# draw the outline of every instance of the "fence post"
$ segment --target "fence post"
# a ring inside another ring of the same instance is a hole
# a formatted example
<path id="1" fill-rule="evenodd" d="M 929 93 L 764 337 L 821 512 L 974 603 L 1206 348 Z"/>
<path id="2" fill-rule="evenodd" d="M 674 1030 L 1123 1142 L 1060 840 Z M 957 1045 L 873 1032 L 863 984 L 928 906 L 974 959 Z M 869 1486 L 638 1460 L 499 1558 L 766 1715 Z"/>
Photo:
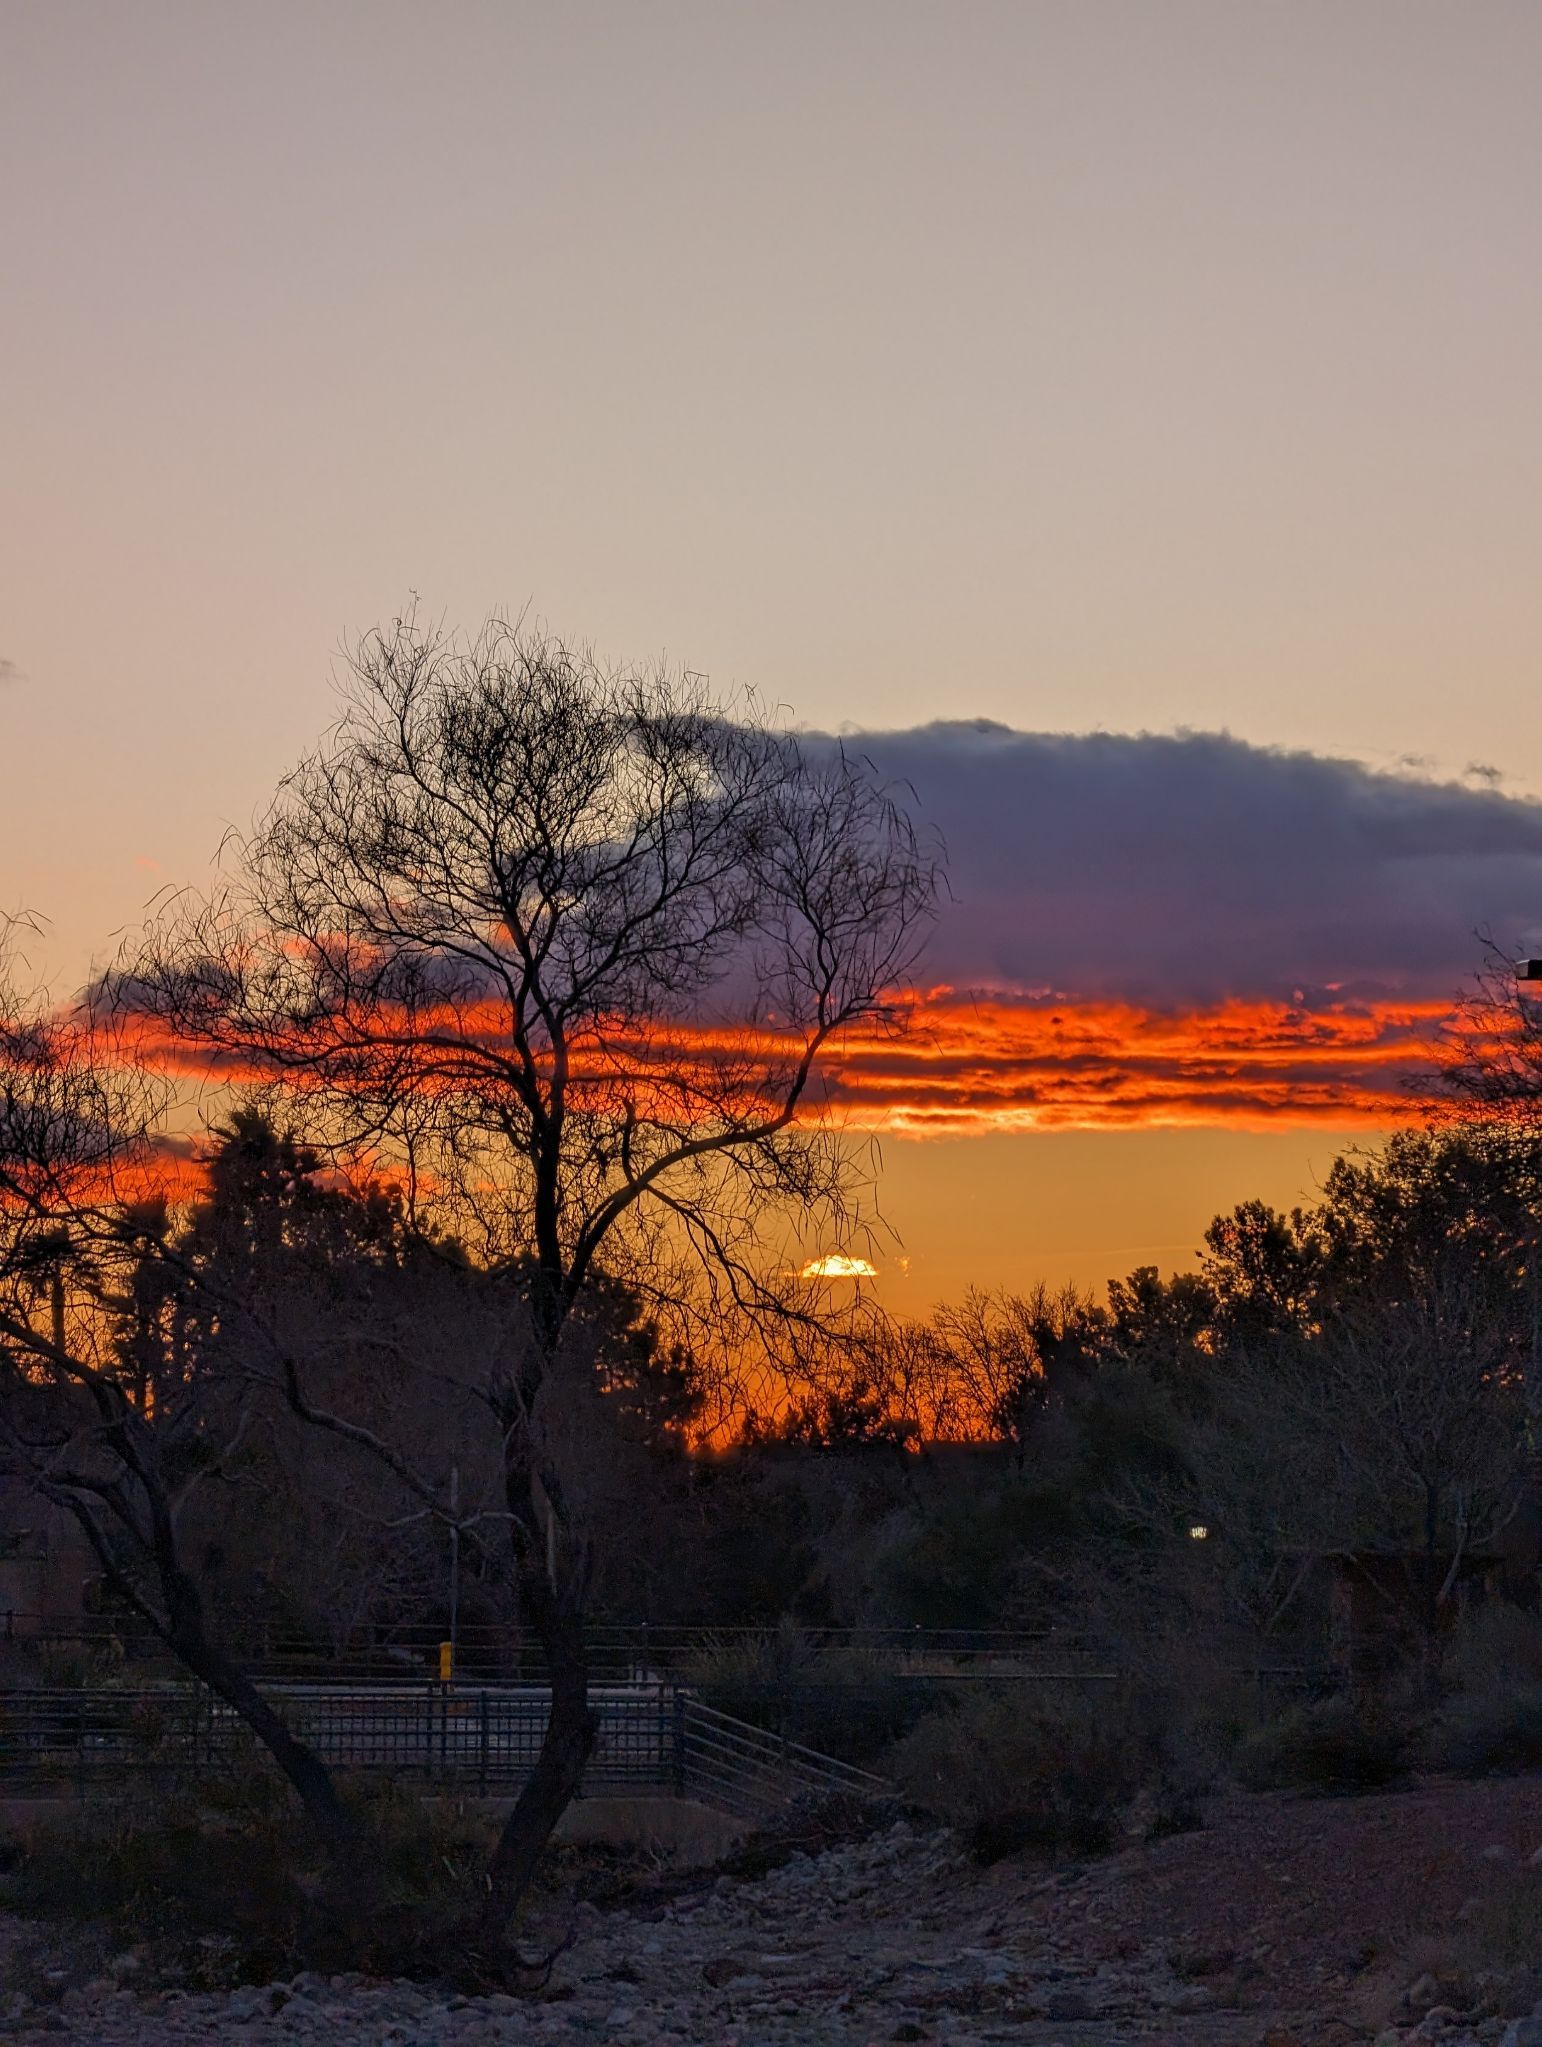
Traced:
<path id="1" fill-rule="evenodd" d="M 489 1750 L 489 1698 L 485 1685 L 479 1693 L 479 1792 L 484 1798 L 488 1791 Z"/>

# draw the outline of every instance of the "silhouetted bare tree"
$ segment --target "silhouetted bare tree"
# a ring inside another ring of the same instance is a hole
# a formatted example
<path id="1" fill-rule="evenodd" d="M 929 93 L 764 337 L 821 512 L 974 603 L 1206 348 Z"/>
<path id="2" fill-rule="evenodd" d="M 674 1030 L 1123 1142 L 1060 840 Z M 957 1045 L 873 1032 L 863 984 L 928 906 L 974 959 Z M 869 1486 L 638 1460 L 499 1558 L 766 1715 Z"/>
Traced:
<path id="1" fill-rule="evenodd" d="M 1440 1095 L 1464 1118 L 1521 1140 L 1534 1156 L 1542 1139 L 1542 985 L 1518 978 L 1515 961 L 1489 937 L 1483 942 L 1483 963 L 1447 1031 L 1437 1077 Z"/>
<path id="2" fill-rule="evenodd" d="M 272 1756 L 300 1798 L 336 1868 L 357 1860 L 357 1832 L 327 1769 L 219 1641 L 188 1554 L 187 1521 L 193 1497 L 219 1480 L 240 1452 L 252 1409 L 244 1393 L 191 1372 L 148 1379 L 115 1338 L 115 1312 L 164 1251 L 164 1204 L 144 1200 L 161 1091 L 134 1066 L 101 1054 L 80 1022 L 23 1001 L 7 983 L 0 985 L 0 1458 L 44 1498 L 69 1513 L 81 1529 L 107 1584 L 191 1671 L 232 1708 Z"/>
<path id="3" fill-rule="evenodd" d="M 931 1324 L 947 1359 L 967 1423 L 964 1434 L 1008 1442 L 1018 1469 L 1024 1468 L 1034 1424 L 1047 1405 L 1096 1363 L 1108 1319 L 1092 1300 L 1069 1285 L 1054 1291 L 1040 1282 L 1025 1294 L 969 1291 L 960 1302 L 941 1306 Z"/>
<path id="4" fill-rule="evenodd" d="M 364 640 L 349 667 L 342 718 L 326 742 L 287 779 L 214 899 L 179 902 L 117 983 L 118 997 L 230 1069 L 287 1082 L 340 1147 L 371 1147 L 400 1166 L 415 1208 L 450 1210 L 489 1264 L 520 1276 L 529 1331 L 483 1388 L 499 1438 L 519 1598 L 549 1660 L 554 1700 L 541 1757 L 504 1831 L 491 1872 L 486 1930 L 501 1938 L 556 1821 L 577 1788 L 593 1741 L 583 1637 L 588 1545 L 546 1442 L 576 1306 L 604 1271 L 677 1315 L 690 1303 L 709 1323 L 774 1307 L 784 1290 L 788 1214 L 841 1239 L 863 1220 L 852 1158 L 833 1127 L 809 1116 L 820 1062 L 845 1033 L 901 1030 L 907 981 L 934 897 L 935 866 L 894 793 L 836 745 L 804 745 L 744 704 L 725 709 L 694 678 L 602 669 L 591 657 L 497 620 L 468 643 L 404 620 Z"/>

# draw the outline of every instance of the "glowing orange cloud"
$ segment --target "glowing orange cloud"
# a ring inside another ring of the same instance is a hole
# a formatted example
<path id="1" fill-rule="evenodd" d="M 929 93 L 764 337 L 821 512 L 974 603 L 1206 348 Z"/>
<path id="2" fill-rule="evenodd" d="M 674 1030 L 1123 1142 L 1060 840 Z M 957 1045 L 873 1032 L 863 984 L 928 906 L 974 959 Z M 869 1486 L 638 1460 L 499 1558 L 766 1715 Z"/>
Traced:
<path id="1" fill-rule="evenodd" d="M 912 1135 L 959 1135 L 977 1131 L 1194 1125 L 1258 1128 L 1318 1124 L 1384 1127 L 1420 1114 L 1419 1081 L 1431 1066 L 1448 1007 L 1432 1001 L 1293 1003 L 1233 1000 L 1207 1008 L 1166 1011 L 1111 1001 L 1083 1002 L 994 995 L 977 998 L 939 987 L 917 1001 L 912 1030 L 902 1038 L 848 1036 L 834 1054 L 828 1073 L 828 1099 L 861 1127 Z"/>
<path id="2" fill-rule="evenodd" d="M 1337 995 L 1296 1002 L 1236 998 L 1205 1007 L 1166 1009 L 1113 1000 L 1079 1000 L 997 991 L 979 995 L 942 985 L 908 1002 L 908 1031 L 856 1027 L 827 1047 L 806 1112 L 837 1117 L 859 1128 L 918 1137 L 992 1131 L 1189 1125 L 1263 1128 L 1320 1125 L 1385 1128 L 1421 1114 L 1420 1081 L 1431 1069 L 1449 1006 L 1429 999 L 1347 999 Z M 742 1033 L 721 1027 L 662 1026 L 644 1038 L 600 1029 L 573 1050 L 571 1080 L 596 1105 L 624 1095 L 637 1115 L 669 1121 L 712 1114 L 716 1078 L 733 1068 L 770 1070 L 786 1062 L 793 1045 L 769 1022 Z M 232 1086 L 263 1077 L 260 1069 L 168 1039 L 149 1020 L 138 1019 L 134 1056 L 160 1071 Z M 497 1042 L 502 1020 L 492 1005 L 416 1020 L 421 1031 L 439 1024 L 446 1040 Z M 454 1054 L 423 1069 L 426 1088 L 456 1086 Z"/>

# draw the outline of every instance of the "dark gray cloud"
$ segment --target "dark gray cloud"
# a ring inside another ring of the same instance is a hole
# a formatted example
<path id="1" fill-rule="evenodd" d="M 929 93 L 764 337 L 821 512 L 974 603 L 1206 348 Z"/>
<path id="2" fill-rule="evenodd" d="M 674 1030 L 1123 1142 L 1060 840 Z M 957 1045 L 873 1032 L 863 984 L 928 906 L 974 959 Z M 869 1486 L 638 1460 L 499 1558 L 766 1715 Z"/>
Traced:
<path id="1" fill-rule="evenodd" d="M 1260 748 L 1220 734 L 1062 736 L 1021 733 L 982 720 L 855 735 L 843 743 L 914 786 L 921 816 L 946 838 L 954 901 L 944 912 L 925 969 L 934 979 L 1188 1004 L 1232 995 L 1277 996 L 1341 985 L 1346 995 L 1390 991 L 1444 997 L 1469 977 L 1479 958 L 1475 927 L 1525 947 L 1542 944 L 1542 804 L 1478 786 L 1374 771 L 1352 761 Z"/>

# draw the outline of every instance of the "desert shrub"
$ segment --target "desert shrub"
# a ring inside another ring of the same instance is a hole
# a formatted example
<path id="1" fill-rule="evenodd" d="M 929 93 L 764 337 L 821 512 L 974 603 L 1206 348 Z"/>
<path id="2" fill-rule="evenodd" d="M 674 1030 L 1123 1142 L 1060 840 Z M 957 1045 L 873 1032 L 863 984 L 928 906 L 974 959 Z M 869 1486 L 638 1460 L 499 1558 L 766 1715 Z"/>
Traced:
<path id="1" fill-rule="evenodd" d="M 1432 1726 L 1428 1751 L 1433 1765 L 1464 1774 L 1520 1772 L 1542 1767 L 1542 1620 L 1513 1606 L 1495 1602 L 1466 1617 L 1454 1633 L 1444 1661 L 1446 1693 Z"/>
<path id="2" fill-rule="evenodd" d="M 306 1880 L 311 1874 L 280 1784 L 270 1775 L 255 1772 L 209 1781 L 196 1789 L 146 1781 L 90 1803 L 77 1814 L 38 1828 L 4 1885 L 4 1903 L 25 1916 L 111 1921 L 150 1940 L 221 1935 L 232 1937 L 257 1973 L 274 1973 L 296 1952 L 306 1912 Z"/>
<path id="3" fill-rule="evenodd" d="M 1199 1626 L 1190 1626 L 1186 1636 L 1167 1617 L 1153 1616 L 1146 1626 L 1125 1631 L 1122 1641 L 1109 1644 L 1107 1660 L 1124 1673 L 1124 1692 L 1140 1725 L 1147 1772 L 1141 1799 L 1141 1815 L 1147 1836 L 1153 1838 L 1195 1830 L 1204 1823 L 1205 1802 L 1225 1773 L 1226 1760 L 1258 1717 L 1255 1686 L 1227 1659 L 1226 1646 L 1218 1646 Z"/>
<path id="4" fill-rule="evenodd" d="M 1542 1768 L 1542 1684 L 1514 1687 L 1495 1684 L 1476 1691 L 1459 1693 L 1444 1704 L 1436 1720 L 1431 1743 L 1431 1760 L 1439 1767 L 1470 1775 L 1520 1773 Z"/>
<path id="5" fill-rule="evenodd" d="M 169 1951 L 218 1955 L 223 1973 L 236 1980 L 269 1977 L 303 1966 L 381 1968 L 400 1974 L 443 1966 L 443 1937 L 464 1922 L 472 1878 L 486 1844 L 482 1829 L 460 1808 L 434 1806 L 384 1782 L 350 1788 L 366 1832 L 367 1864 L 350 1896 L 329 1890 L 317 1845 L 287 1789 L 271 1771 L 250 1767 L 173 1783 L 149 1781 L 87 1804 L 79 1813 L 37 1829 L 0 1884 L 0 1903 L 28 1917 L 102 1921 L 118 1927 L 120 1938 L 147 1939 Z"/>
<path id="6" fill-rule="evenodd" d="M 936 1702 L 936 1687 L 926 1678 L 900 1670 L 880 1650 L 822 1643 L 799 1626 L 785 1622 L 776 1629 L 720 1639 L 697 1653 L 683 1674 L 707 1704 L 786 1738 L 856 1765 L 870 1764 L 914 1726 Z"/>
<path id="7" fill-rule="evenodd" d="M 712 1706 L 748 1719 L 756 1700 L 779 1697 L 791 1687 L 806 1680 L 816 1658 L 816 1646 L 804 1628 L 785 1618 L 777 1627 L 752 1631 L 727 1633 L 709 1638 L 686 1662 L 680 1674 Z"/>
<path id="8" fill-rule="evenodd" d="M 950 1705 L 927 1716 L 889 1753 L 888 1770 L 912 1804 L 954 1828 L 986 1862 L 1023 1849 L 1084 1854 L 1108 1848 L 1145 1774 L 1150 1757 L 1139 1725 L 1117 1694 L 1072 1694 L 1030 1682 L 970 1687 Z"/>
<path id="9" fill-rule="evenodd" d="M 1244 1739 L 1233 1756 L 1233 1773 L 1252 1790 L 1292 1790 L 1349 1793 L 1382 1788 L 1400 1781 L 1408 1774 L 1415 1747 L 1415 1734 L 1409 1723 L 1380 1702 L 1342 1694 L 1292 1707 Z"/>
<path id="10" fill-rule="evenodd" d="M 936 1687 L 923 1678 L 882 1671 L 870 1674 L 855 1672 L 844 1678 L 836 1671 L 825 1681 L 796 1690 L 787 1697 L 784 1725 L 787 1738 L 855 1765 L 868 1765 L 917 1724 L 936 1703 Z"/>
<path id="11" fill-rule="evenodd" d="M 1140 1817 L 1146 1838 L 1152 1840 L 1197 1830 L 1205 1824 L 1205 1804 L 1219 1773 L 1216 1753 L 1208 1731 L 1181 1720 L 1165 1718 L 1154 1725 L 1147 1721 L 1150 1744 L 1148 1770 L 1142 1790 Z"/>
<path id="12" fill-rule="evenodd" d="M 362 1901 L 367 1909 L 367 1924 L 352 1916 L 319 1927 L 312 1947 L 319 1957 L 329 1944 L 354 1967 L 372 1967 L 392 1974 L 442 1975 L 453 1959 L 447 1946 L 465 1927 L 468 1901 L 473 1899 L 493 1844 L 493 1827 L 469 1800 L 425 1798 L 409 1787 L 376 1776 L 350 1785 L 350 1799 L 363 1819 L 374 1864 L 370 1887 Z"/>
<path id="13" fill-rule="evenodd" d="M 1505 1601 L 1494 1600 L 1465 1616 L 1453 1631 L 1445 1654 L 1443 1674 L 1448 1685 L 1457 1691 L 1480 1691 L 1495 1685 L 1520 1688 L 1542 1686 L 1542 1617 Z"/>
<path id="14" fill-rule="evenodd" d="M 1542 1768 L 1542 1680 L 1519 1679 L 1497 1670 L 1478 1682 L 1456 1689 L 1445 1697 L 1432 1723 L 1428 1743 L 1428 1760 L 1434 1767 L 1469 1776 L 1520 1773 Z"/>
<path id="15" fill-rule="evenodd" d="M 122 1684 L 125 1678 L 125 1656 L 122 1643 L 113 1635 L 102 1639 L 70 1643 L 45 1642 L 37 1654 L 38 1679 L 43 1686 L 57 1690 L 100 1689 Z"/>

